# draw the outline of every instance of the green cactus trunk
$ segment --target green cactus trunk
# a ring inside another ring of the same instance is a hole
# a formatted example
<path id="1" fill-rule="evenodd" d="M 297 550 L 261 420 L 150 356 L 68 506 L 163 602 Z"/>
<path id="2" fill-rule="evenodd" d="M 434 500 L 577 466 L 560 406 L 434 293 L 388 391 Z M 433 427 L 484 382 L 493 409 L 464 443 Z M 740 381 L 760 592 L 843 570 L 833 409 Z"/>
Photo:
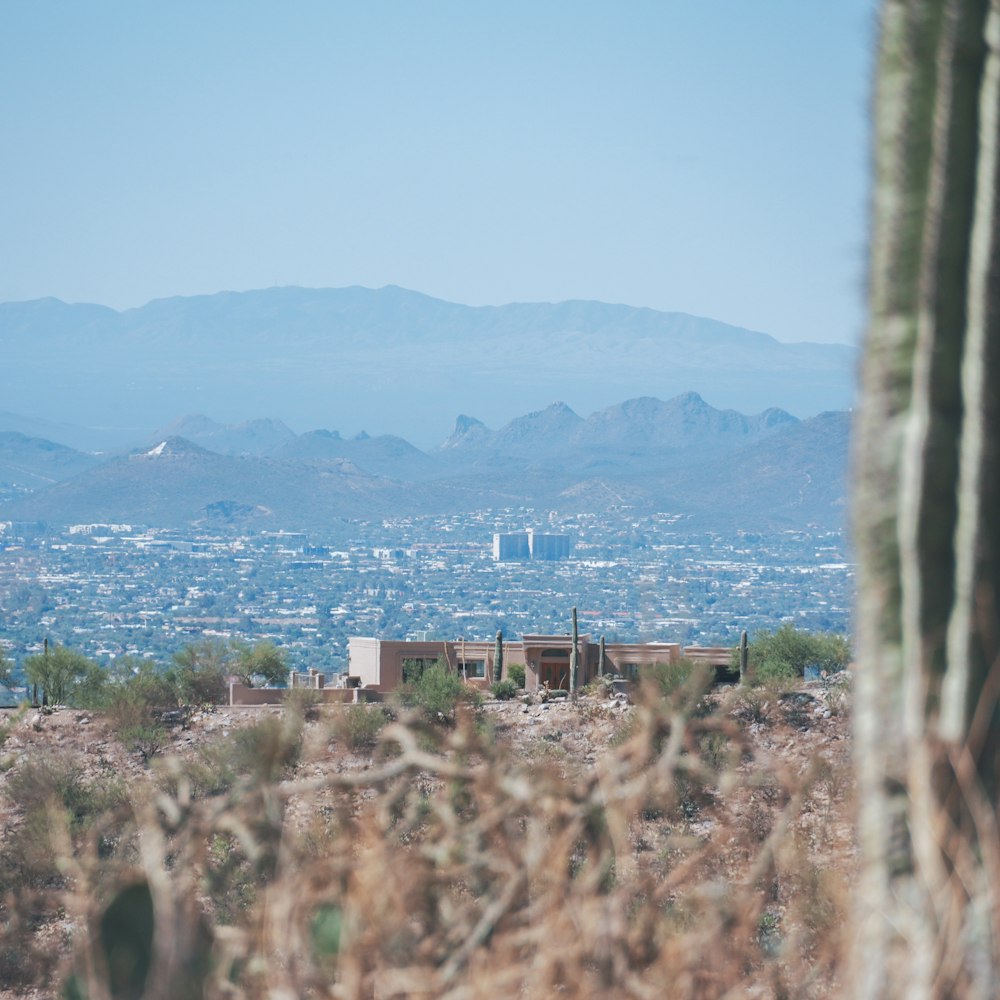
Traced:
<path id="1" fill-rule="evenodd" d="M 570 696 L 575 698 L 578 663 L 578 633 L 577 608 L 573 606 L 572 613 L 572 645 L 570 661 L 569 678 L 569 682 Z"/>
<path id="2" fill-rule="evenodd" d="M 854 533 L 859 559 L 855 712 L 860 858 L 851 996 L 912 998 L 993 996 L 1000 977 L 1000 881 L 997 877 L 997 804 L 1000 799 L 1000 521 L 1000 212 L 1000 8 L 994 0 L 883 0 L 876 95 L 869 293 L 870 312 L 855 449 Z"/>
<path id="3" fill-rule="evenodd" d="M 494 680 L 498 682 L 503 679 L 503 638 L 502 631 L 498 630 L 496 634 L 493 666 Z"/>
<path id="4" fill-rule="evenodd" d="M 598 676 L 603 677 L 605 672 L 606 662 L 606 647 L 604 634 L 600 637 L 598 659 Z"/>

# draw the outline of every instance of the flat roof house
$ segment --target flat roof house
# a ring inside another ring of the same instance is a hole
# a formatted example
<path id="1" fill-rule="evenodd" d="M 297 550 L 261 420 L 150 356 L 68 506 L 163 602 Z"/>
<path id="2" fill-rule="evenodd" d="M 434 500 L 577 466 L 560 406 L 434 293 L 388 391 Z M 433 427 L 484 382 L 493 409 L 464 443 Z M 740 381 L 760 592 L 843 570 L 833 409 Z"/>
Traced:
<path id="1" fill-rule="evenodd" d="M 440 660 L 472 683 L 484 687 L 504 678 L 496 675 L 495 640 L 463 640 L 415 641 L 385 640 L 369 637 L 351 637 L 348 644 L 349 675 L 359 678 L 363 687 L 384 692 L 392 691 L 403 683 L 404 664 L 418 671 Z M 568 689 L 572 639 L 570 635 L 524 634 L 519 641 L 503 641 L 503 673 L 505 677 L 511 665 L 520 663 L 525 669 L 525 688 L 530 691 L 543 687 Z M 606 671 L 634 678 L 641 668 L 676 661 L 684 655 L 679 643 L 652 642 L 643 644 L 605 643 Z M 600 647 L 588 634 L 578 637 L 578 662 L 577 685 L 582 687 L 597 676 Z"/>

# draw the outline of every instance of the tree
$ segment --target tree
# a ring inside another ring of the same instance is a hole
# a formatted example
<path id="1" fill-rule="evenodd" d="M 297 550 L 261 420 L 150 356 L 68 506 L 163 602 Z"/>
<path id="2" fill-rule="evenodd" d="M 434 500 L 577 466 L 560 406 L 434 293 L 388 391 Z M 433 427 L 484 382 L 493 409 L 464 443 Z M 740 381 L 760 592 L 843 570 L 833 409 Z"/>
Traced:
<path id="1" fill-rule="evenodd" d="M 227 645 L 217 640 L 206 639 L 195 643 L 189 644 L 174 654 L 172 667 L 169 676 L 177 691 L 181 702 L 188 704 L 221 704 L 227 700 L 227 678 L 230 654 Z"/>
<path id="2" fill-rule="evenodd" d="M 256 681 L 262 680 L 267 687 L 287 684 L 289 671 L 283 651 L 268 639 L 252 646 L 245 644 L 233 644 L 232 672 L 240 678 L 248 687 L 252 687 Z"/>
<path id="3" fill-rule="evenodd" d="M 847 667 L 851 659 L 851 652 L 847 637 L 834 633 L 812 633 L 798 629 L 789 623 L 785 623 L 775 631 L 762 631 L 755 633 L 748 647 L 748 675 L 762 679 L 802 677 L 807 667 L 813 667 L 830 672 L 838 671 Z M 732 666 L 735 671 L 739 666 L 740 651 L 738 647 L 733 650 Z"/>
<path id="4" fill-rule="evenodd" d="M 912 998 L 993 996 L 1000 976 L 1000 848 L 996 828 L 1000 792 L 1000 435 L 1000 246 L 998 160 L 1000 125 L 1000 10 L 987 0 L 884 0 L 874 112 L 874 154 L 868 325 L 856 441 L 855 536 L 859 559 L 858 666 L 855 706 L 862 868 L 858 885 L 851 995 Z"/>
<path id="5" fill-rule="evenodd" d="M 13 663 L 5 657 L 3 648 L 0 646 L 0 686 L 4 687 L 11 688 L 14 682 Z"/>
<path id="6" fill-rule="evenodd" d="M 56 646 L 42 653 L 31 656 L 24 663 L 25 676 L 29 684 L 36 685 L 42 689 L 49 703 L 73 705 L 79 707 L 93 707 L 100 701 L 103 690 L 107 682 L 107 672 L 80 652 L 61 645 Z"/>

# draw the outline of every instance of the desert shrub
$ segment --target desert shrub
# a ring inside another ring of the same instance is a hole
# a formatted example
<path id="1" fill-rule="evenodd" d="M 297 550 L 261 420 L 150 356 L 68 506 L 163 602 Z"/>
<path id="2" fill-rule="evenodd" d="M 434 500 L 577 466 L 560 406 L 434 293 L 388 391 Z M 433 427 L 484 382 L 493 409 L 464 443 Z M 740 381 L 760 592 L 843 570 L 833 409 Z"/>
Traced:
<path id="1" fill-rule="evenodd" d="M 851 709 L 852 697 L 851 677 L 849 673 L 843 672 L 836 675 L 834 679 L 828 684 L 826 694 L 826 702 L 831 715 L 836 716 L 848 715 Z"/>
<path id="2" fill-rule="evenodd" d="M 415 684 L 423 675 L 425 670 L 429 668 L 425 658 L 404 658 L 402 662 L 402 679 L 404 684 Z M 433 665 L 440 666 L 445 669 L 448 665 L 439 657 Z"/>
<path id="3" fill-rule="evenodd" d="M 506 670 L 507 678 L 514 682 L 517 688 L 523 689 L 525 685 L 525 665 L 518 663 L 511 663 L 506 666 Z"/>
<path id="4" fill-rule="evenodd" d="M 198 756 L 187 765 L 185 773 L 195 795 L 199 797 L 217 796 L 227 792 L 239 783 L 248 786 L 272 783 L 290 775 L 298 764 L 302 752 L 303 738 L 302 718 L 292 713 L 269 717 L 253 725 L 237 729 L 225 737 L 200 749 Z"/>
<path id="5" fill-rule="evenodd" d="M 773 819 L 773 811 L 764 803 L 754 800 L 750 804 L 743 818 L 743 824 L 751 840 L 756 843 L 762 843 L 772 831 Z"/>
<path id="6" fill-rule="evenodd" d="M 685 715 L 705 715 L 712 709 L 705 697 L 710 690 L 712 679 L 711 668 L 683 658 L 669 663 L 658 663 L 651 667 L 641 669 L 639 677 L 640 685 L 647 687 Z"/>
<path id="7" fill-rule="evenodd" d="M 850 644 L 845 636 L 834 633 L 810 633 L 787 623 L 776 630 L 756 632 L 750 641 L 748 653 L 748 666 L 751 676 L 759 677 L 762 669 L 768 670 L 773 678 L 783 671 L 789 676 L 803 676 L 807 666 L 831 673 L 843 670 L 851 661 Z M 739 651 L 734 649 L 732 665 L 735 670 L 739 667 Z"/>
<path id="8" fill-rule="evenodd" d="M 41 688 L 50 704 L 63 704 L 78 707 L 94 707 L 101 703 L 108 678 L 107 670 L 77 651 L 61 645 L 57 645 L 45 652 L 31 656 L 24 663 L 24 672 L 28 683 Z"/>
<path id="9" fill-rule="evenodd" d="M 258 872 L 241 847 L 237 840 L 231 836 L 216 834 L 210 840 L 206 858 L 206 883 L 211 889 L 214 917 L 217 923 L 224 925 L 233 925 L 256 903 L 258 890 Z"/>
<path id="10" fill-rule="evenodd" d="M 6 657 L 4 647 L 0 644 L 0 686 L 8 689 L 12 689 L 15 682 L 13 665 L 10 660 Z"/>
<path id="11" fill-rule="evenodd" d="M 126 748 L 141 755 L 143 760 L 147 762 L 167 745 L 168 733 L 155 716 L 152 707 L 147 704 L 133 692 L 123 690 L 116 693 L 106 706 L 106 715 L 115 734 Z"/>
<path id="12" fill-rule="evenodd" d="M 648 678 L 656 682 L 659 686 L 663 695 L 668 697 L 689 682 L 695 669 L 694 663 L 690 660 L 682 658 L 676 661 L 655 664 L 651 667 L 643 668 L 640 673 L 640 680 Z"/>
<path id="13" fill-rule="evenodd" d="M 755 685 L 777 685 L 790 683 L 800 676 L 791 663 L 777 659 L 769 659 L 764 661 L 753 670 L 751 683 Z"/>
<path id="14" fill-rule="evenodd" d="M 515 697 L 518 690 L 518 685 L 510 678 L 495 682 L 491 687 L 491 692 L 496 699 L 501 700 L 510 700 Z"/>
<path id="15" fill-rule="evenodd" d="M 296 714 L 305 721 L 313 721 L 319 717 L 319 710 L 323 702 L 323 697 L 317 689 L 304 687 L 296 687 L 287 691 L 284 697 L 283 703 L 286 709 Z"/>
<path id="16" fill-rule="evenodd" d="M 549 701 L 568 698 L 569 694 L 567 690 L 559 688 L 549 688 L 544 686 L 538 689 L 538 700 L 544 703 Z"/>
<path id="17" fill-rule="evenodd" d="M 67 753 L 44 751 L 33 755 L 8 777 L 7 790 L 10 797 L 27 814 L 44 811 L 50 804 L 56 803 L 66 811 L 74 830 L 83 829 L 95 818 L 107 810 L 126 802 L 126 797 L 123 783 L 114 780 L 88 781 L 80 765 Z"/>
<path id="18" fill-rule="evenodd" d="M 711 732 L 706 734 L 699 739 L 699 750 L 702 758 L 713 771 L 721 773 L 733 765 L 733 750 L 730 739 L 724 732 Z"/>
<path id="19" fill-rule="evenodd" d="M 284 652 L 268 639 L 252 645 L 244 642 L 230 642 L 230 654 L 228 658 L 230 672 L 234 674 L 248 687 L 252 687 L 260 680 L 266 686 L 285 686 L 288 681 L 289 671 Z"/>
<path id="20" fill-rule="evenodd" d="M 148 720 L 126 728 L 119 735 L 124 745 L 130 750 L 140 755 L 144 761 L 148 763 L 152 757 L 161 752 L 169 744 L 169 736 L 165 728 L 152 720 Z"/>
<path id="21" fill-rule="evenodd" d="M 2 748 L 10 733 L 18 722 L 24 717 L 27 706 L 23 705 L 12 715 L 11 715 L 5 723 L 0 724 L 0 746 Z"/>
<path id="22" fill-rule="evenodd" d="M 220 668 L 210 667 L 200 669 L 184 666 L 177 669 L 175 674 L 178 694 L 182 702 L 187 705 L 214 705 L 225 704 L 228 700 L 228 687 L 225 674 Z"/>
<path id="23" fill-rule="evenodd" d="M 608 741 L 610 747 L 616 748 L 621 746 L 630 740 L 636 731 L 637 723 L 637 719 L 634 712 L 629 712 L 620 717 L 614 725 Z"/>
<path id="24" fill-rule="evenodd" d="M 268 782 L 277 780 L 293 771 L 298 763 L 301 754 L 303 733 L 301 720 L 294 717 L 269 717 L 251 726 L 238 729 L 229 736 L 228 757 L 233 771 L 239 776 L 249 776 L 258 781 Z"/>
<path id="25" fill-rule="evenodd" d="M 476 692 L 466 686 L 458 675 L 438 663 L 425 670 L 418 680 L 411 684 L 405 684 L 399 689 L 398 696 L 403 706 L 420 709 L 430 720 L 452 720 L 458 705 L 463 702 L 474 702 Z"/>
<path id="26" fill-rule="evenodd" d="M 751 723 L 765 723 L 769 718 L 778 700 L 778 692 L 770 685 L 759 685 L 739 688 L 733 699 L 733 711 L 737 718 L 744 722 Z"/>
<path id="27" fill-rule="evenodd" d="M 188 645 L 174 655 L 170 676 L 181 702 L 186 705 L 223 704 L 228 701 L 228 689 L 227 680 L 230 655 L 225 644 L 210 640 Z"/>
<path id="28" fill-rule="evenodd" d="M 379 705 L 345 705 L 337 707 L 330 722 L 330 733 L 334 740 L 352 750 L 356 750 L 375 745 L 381 732 L 388 720 L 385 710 Z"/>
<path id="29" fill-rule="evenodd" d="M 66 850 L 73 850 L 76 840 L 88 832 L 98 819 L 120 811 L 128 802 L 125 784 L 117 779 L 88 780 L 76 760 L 65 752 L 43 751 L 23 761 L 7 778 L 7 794 L 22 814 L 21 823 L 12 831 L 8 831 L 0 857 L 0 889 L 61 884 L 63 867 L 59 861 Z"/>
<path id="30" fill-rule="evenodd" d="M 154 662 L 149 659 L 127 656 L 116 658 L 109 672 L 109 682 L 105 689 L 104 696 L 107 701 L 111 701 L 121 689 L 127 690 L 135 697 L 153 708 L 174 708 L 180 705 L 175 674 L 171 670 L 164 671 Z"/>
<path id="31" fill-rule="evenodd" d="M 102 696 L 102 706 L 113 731 L 126 748 L 141 755 L 147 762 L 168 744 L 168 734 L 160 719 L 162 713 L 176 708 L 180 701 L 175 679 L 171 674 L 160 671 L 152 662 L 144 660 L 136 662 L 130 660 L 115 665 L 119 676 L 106 686 Z"/>
<path id="32" fill-rule="evenodd" d="M 559 742 L 542 740 L 535 748 L 533 752 L 536 761 L 553 761 L 560 762 L 565 760 L 568 756 L 568 752 Z"/>

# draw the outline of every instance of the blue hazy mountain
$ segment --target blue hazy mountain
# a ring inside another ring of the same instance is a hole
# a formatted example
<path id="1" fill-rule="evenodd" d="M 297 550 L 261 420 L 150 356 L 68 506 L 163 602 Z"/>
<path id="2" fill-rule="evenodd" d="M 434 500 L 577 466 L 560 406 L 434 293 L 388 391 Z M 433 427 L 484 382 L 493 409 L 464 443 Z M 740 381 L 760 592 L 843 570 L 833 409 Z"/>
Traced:
<path id="1" fill-rule="evenodd" d="M 720 410 L 709 405 L 697 392 L 687 392 L 666 401 L 651 397 L 639 397 L 599 410 L 584 419 L 562 402 L 515 419 L 495 432 L 475 418 L 460 415 L 452 434 L 440 447 L 437 453 L 454 462 L 476 457 L 497 460 L 516 458 L 531 461 L 543 459 L 550 464 L 564 456 L 575 462 L 582 460 L 621 465 L 636 457 L 651 454 L 682 461 L 687 452 L 703 458 L 726 453 L 770 435 L 783 426 L 798 423 L 798 419 L 782 409 L 772 407 L 750 417 L 732 409 Z"/>
<path id="2" fill-rule="evenodd" d="M 98 459 L 94 456 L 45 439 L 26 435 L 16 431 L 0 431 L 0 487 L 14 487 L 20 490 L 38 490 L 60 481 L 70 478 L 98 464 Z"/>
<path id="3" fill-rule="evenodd" d="M 752 413 L 776 406 L 800 417 L 853 405 L 855 350 L 847 346 L 809 343 L 810 330 L 802 330 L 802 343 L 782 343 L 764 334 L 685 314 L 587 301 L 468 307 L 391 286 L 384 288 L 303 289 L 295 287 L 158 300 L 121 312 L 97 305 L 71 305 L 52 299 L 0 304 L 0 395 L 7 410 L 87 426 L 136 429 L 132 441 L 139 442 L 180 413 L 210 413 L 229 426 L 270 411 L 297 427 L 338 427 L 353 435 L 364 426 L 377 435 L 405 430 L 407 440 L 427 449 L 446 435 L 456 412 L 470 413 L 496 428 L 561 398 L 569 411 L 584 414 L 642 395 L 664 399 L 693 389 L 714 406 Z"/>
<path id="4" fill-rule="evenodd" d="M 359 435 L 347 441 L 336 431 L 320 430 L 296 435 L 278 421 L 251 421 L 240 430 L 202 416 L 181 418 L 173 426 L 230 450 L 225 454 L 176 435 L 95 464 L 94 456 L 79 456 L 83 471 L 0 504 L 0 519 L 67 523 L 111 520 L 168 527 L 196 523 L 253 525 L 295 529 L 323 527 L 335 518 L 444 513 L 517 506 L 599 512 L 611 506 L 680 513 L 689 523 L 716 527 L 795 528 L 811 524 L 842 528 L 846 514 L 847 450 L 851 416 L 842 411 L 801 420 L 773 407 L 751 416 L 712 407 L 690 392 L 666 401 L 643 397 L 600 410 L 584 419 L 562 403 L 519 417 L 494 432 L 474 417 L 458 417 L 453 435 L 439 448 L 426 454 L 400 437 Z"/>
<path id="5" fill-rule="evenodd" d="M 239 456 L 244 455 L 266 456 L 276 452 L 296 438 L 296 434 L 280 420 L 269 418 L 259 418 L 232 425 L 221 424 L 202 414 L 183 416 L 149 436 L 149 443 L 154 444 L 169 437 L 179 437 L 196 443 L 208 450 L 222 454 Z"/>
<path id="6" fill-rule="evenodd" d="M 67 422 L 59 422 L 7 411 L 0 411 L 0 432 L 14 432 L 30 437 L 55 442 L 79 451 L 98 453 L 105 453 L 123 448 L 135 443 L 139 435 L 135 428 L 110 427 L 89 427 Z M 40 392 L 34 406 L 44 405 L 48 397 L 48 392 Z"/>

